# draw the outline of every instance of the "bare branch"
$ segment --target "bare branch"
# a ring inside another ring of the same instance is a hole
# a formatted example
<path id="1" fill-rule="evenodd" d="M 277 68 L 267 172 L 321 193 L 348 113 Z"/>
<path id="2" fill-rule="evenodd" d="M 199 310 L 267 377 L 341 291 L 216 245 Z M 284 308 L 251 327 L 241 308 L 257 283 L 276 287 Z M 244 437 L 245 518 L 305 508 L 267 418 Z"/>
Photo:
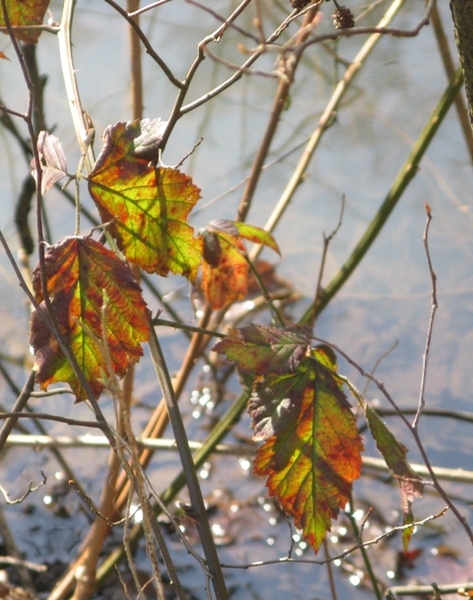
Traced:
<path id="1" fill-rule="evenodd" d="M 14 505 L 22 503 L 30 494 L 36 491 L 41 487 L 47 482 L 47 478 L 43 471 L 41 471 L 42 476 L 44 480 L 35 486 L 33 486 L 33 482 L 29 482 L 28 489 L 21 497 L 11 501 L 9 494 L 4 487 L 0 485 L 0 490 L 4 497 L 8 505 Z"/>

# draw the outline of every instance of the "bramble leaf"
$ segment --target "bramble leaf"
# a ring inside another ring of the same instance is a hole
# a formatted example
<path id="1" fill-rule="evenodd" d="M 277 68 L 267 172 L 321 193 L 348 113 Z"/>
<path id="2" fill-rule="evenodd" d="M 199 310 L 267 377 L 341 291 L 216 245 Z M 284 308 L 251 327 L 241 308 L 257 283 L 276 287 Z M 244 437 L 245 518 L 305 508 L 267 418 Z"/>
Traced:
<path id="1" fill-rule="evenodd" d="M 149 338 L 149 329 L 146 305 L 142 297 L 141 290 L 130 268 L 112 252 L 93 239 L 80 237 L 68 237 L 48 249 L 45 258 L 45 271 L 49 301 L 58 327 L 64 336 L 94 394 L 100 395 L 111 375 L 109 365 L 117 377 L 122 377 L 130 365 L 138 361 L 143 352 L 140 344 Z M 72 367 L 60 348 L 56 339 L 37 310 L 33 312 L 30 327 L 30 341 L 35 353 L 36 380 L 44 390 L 51 384 L 61 381 L 69 383 L 78 401 L 86 399 L 86 392 L 80 384 Z M 38 264 L 33 273 L 33 287 L 36 299 L 42 309 L 46 309 L 41 284 L 41 272 Z"/>
<path id="2" fill-rule="evenodd" d="M 6 0 L 6 7 L 10 22 L 13 27 L 21 26 L 42 25 L 44 15 L 49 4 L 49 0 Z M 28 44 L 33 44 L 37 42 L 40 35 L 41 31 L 37 30 L 23 30 L 14 32 L 15 38 Z M 4 13 L 0 6 L 0 26 L 5 27 Z"/>
<path id="3" fill-rule="evenodd" d="M 211 220 L 200 233 L 203 244 L 202 279 L 201 286 L 205 297 L 212 309 L 219 309 L 244 298 L 248 294 L 249 264 L 245 256 L 245 248 L 243 238 L 267 246 L 279 253 L 279 248 L 271 234 L 258 227 L 225 219 Z"/>
<path id="4" fill-rule="evenodd" d="M 146 121 L 120 122 L 107 128 L 104 134 L 104 146 L 89 177 L 89 191 L 99 211 L 103 223 L 108 223 L 109 230 L 128 260 L 138 265 L 146 271 L 165 276 L 170 272 L 183 275 L 191 280 L 195 279 L 202 258 L 202 240 L 193 237 L 193 229 L 185 220 L 200 196 L 200 189 L 193 184 L 191 178 L 175 169 L 162 167 L 156 168 L 149 161 L 151 155 L 156 152 L 162 131 L 162 121 Z"/>
<path id="5" fill-rule="evenodd" d="M 252 393 L 248 408 L 251 417 L 256 438 L 265 442 L 257 451 L 254 466 L 255 473 L 267 477 L 266 484 L 271 495 L 276 497 L 285 511 L 294 517 L 296 527 L 302 529 L 304 537 L 317 552 L 333 520 L 350 498 L 353 481 L 360 477 L 362 443 L 351 408 L 342 390 L 336 374 L 336 363 L 334 353 L 327 346 L 311 347 L 304 333 L 292 330 L 284 331 L 268 327 L 251 325 L 231 332 L 230 336 L 216 345 L 213 350 L 225 353 L 236 365 L 245 383 L 251 385 Z"/>
<path id="6" fill-rule="evenodd" d="M 414 499 L 422 496 L 424 487 L 423 480 L 410 466 L 406 458 L 408 450 L 402 443 L 398 442 L 376 411 L 367 404 L 365 404 L 365 413 L 369 428 L 378 449 L 389 467 L 398 481 L 401 493 L 401 502 L 403 510 L 405 523 L 411 511 L 411 506 Z"/>
<path id="7" fill-rule="evenodd" d="M 65 158 L 60 141 L 56 136 L 52 135 L 45 131 L 41 131 L 38 136 L 37 147 L 41 163 L 42 175 L 41 191 L 43 195 L 58 181 L 66 175 L 67 167 Z M 36 178 L 36 171 L 35 158 L 31 162 L 32 175 Z"/>
<path id="8" fill-rule="evenodd" d="M 230 330 L 225 338 L 216 344 L 212 350 L 225 354 L 228 360 L 235 363 L 241 375 L 247 373 L 253 377 L 271 372 L 282 373 L 292 373 L 302 359 L 310 350 L 310 342 L 303 329 L 287 329 L 283 330 L 261 325 L 251 324 L 243 328 Z"/>

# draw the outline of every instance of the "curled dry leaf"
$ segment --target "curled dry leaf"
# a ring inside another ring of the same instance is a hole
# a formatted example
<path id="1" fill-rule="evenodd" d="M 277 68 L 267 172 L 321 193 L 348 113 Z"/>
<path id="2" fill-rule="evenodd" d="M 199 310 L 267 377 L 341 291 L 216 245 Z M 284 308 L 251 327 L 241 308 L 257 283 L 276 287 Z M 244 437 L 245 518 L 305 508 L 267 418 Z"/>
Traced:
<path id="1" fill-rule="evenodd" d="M 50 188 L 67 174 L 67 165 L 60 141 L 56 136 L 52 135 L 45 131 L 41 131 L 38 136 L 37 147 L 40 160 L 40 167 L 42 171 L 41 186 L 41 193 L 45 194 Z M 32 171 L 33 177 L 36 179 L 37 172 L 35 160 L 33 159 L 30 166 Z"/>

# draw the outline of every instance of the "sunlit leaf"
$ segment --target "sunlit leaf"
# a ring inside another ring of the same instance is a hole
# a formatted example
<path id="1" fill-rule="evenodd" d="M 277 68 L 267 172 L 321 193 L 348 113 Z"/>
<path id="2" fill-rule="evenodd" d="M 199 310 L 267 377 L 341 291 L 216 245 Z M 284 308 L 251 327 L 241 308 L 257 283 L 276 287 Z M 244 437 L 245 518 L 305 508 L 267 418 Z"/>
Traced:
<path id="1" fill-rule="evenodd" d="M 56 323 L 65 338 L 94 394 L 99 395 L 112 375 L 110 368 L 117 377 L 122 377 L 130 365 L 138 361 L 142 353 L 141 343 L 149 338 L 147 310 L 139 287 L 130 268 L 112 252 L 91 238 L 69 237 L 48 249 L 45 258 L 45 271 L 48 297 Z M 60 348 L 56 339 L 39 313 L 34 311 L 30 327 L 30 341 L 35 353 L 36 380 L 44 390 L 52 383 L 61 382 L 69 383 L 78 401 L 86 398 L 86 393 L 80 384 L 72 367 Z M 38 264 L 33 275 L 33 286 L 36 299 L 42 309 L 46 309 L 41 284 L 41 272 Z"/>
<path id="2" fill-rule="evenodd" d="M 55 136 L 51 135 L 47 132 L 41 131 L 38 136 L 37 146 L 41 164 L 42 174 L 42 194 L 46 193 L 54 184 L 66 175 L 67 168 L 66 161 L 59 139 Z M 36 170 L 35 161 L 33 158 L 31 165 L 33 175 L 36 179 Z"/>
<path id="3" fill-rule="evenodd" d="M 89 190 L 97 206 L 103 223 L 108 223 L 109 230 L 128 260 L 138 265 L 148 272 L 166 275 L 170 272 L 183 275 L 192 280 L 196 277 L 202 254 L 202 240 L 193 237 L 193 228 L 185 221 L 200 196 L 200 190 L 192 182 L 190 177 L 173 168 L 156 168 L 148 160 L 158 146 L 162 129 L 161 121 L 134 121 L 126 123 L 120 122 L 107 128 L 104 135 L 104 146 L 89 177 Z"/>
<path id="4" fill-rule="evenodd" d="M 23 27 L 42 24 L 44 15 L 49 4 L 49 0 L 6 0 L 6 4 L 7 12 L 10 22 L 13 27 Z M 35 30 L 24 30 L 20 31 L 15 31 L 14 34 L 17 39 L 29 44 L 37 43 L 41 31 Z M 0 5 L 0 26 L 5 26 L 5 20 L 3 11 Z"/>
<path id="5" fill-rule="evenodd" d="M 409 514 L 411 509 L 411 505 L 415 498 L 421 497 L 424 489 L 423 479 L 410 467 L 406 457 L 408 452 L 404 445 L 397 441 L 386 425 L 375 411 L 366 403 L 365 408 L 366 418 L 372 435 L 376 443 L 378 449 L 389 467 L 398 481 L 401 493 L 401 499 L 403 510 L 405 516 Z"/>
<path id="6" fill-rule="evenodd" d="M 341 388 L 336 373 L 335 355 L 325 346 L 310 348 L 303 332 L 284 331 L 262 326 L 249 326 L 233 332 L 213 349 L 224 354 L 235 363 L 244 381 L 251 386 L 252 393 L 248 408 L 251 417 L 256 438 L 265 442 L 257 451 L 254 466 L 255 473 L 267 477 L 266 484 L 271 495 L 277 498 L 283 509 L 294 518 L 296 527 L 302 529 L 304 537 L 317 552 L 333 520 L 350 498 L 353 481 L 360 477 L 362 443 L 351 408 Z"/>
<path id="7" fill-rule="evenodd" d="M 271 234 L 265 230 L 256 226 L 241 222 L 233 222 L 233 224 L 237 230 L 240 237 L 258 244 L 264 245 L 272 249 L 280 255 L 280 250 L 275 240 Z"/>
<path id="8" fill-rule="evenodd" d="M 227 306 L 233 302 L 243 299 L 248 293 L 250 267 L 245 255 L 244 239 L 268 246 L 279 253 L 279 249 L 273 237 L 267 232 L 257 227 L 224 219 L 210 221 L 200 234 L 203 244 L 202 280 L 201 285 L 203 293 L 211 308 L 218 309 Z"/>

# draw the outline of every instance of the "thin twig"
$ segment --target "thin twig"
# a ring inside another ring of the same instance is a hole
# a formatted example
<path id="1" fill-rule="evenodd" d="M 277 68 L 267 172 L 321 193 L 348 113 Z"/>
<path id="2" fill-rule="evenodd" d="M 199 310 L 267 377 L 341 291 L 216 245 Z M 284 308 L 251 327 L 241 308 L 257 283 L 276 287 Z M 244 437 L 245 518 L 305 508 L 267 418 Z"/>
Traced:
<path id="1" fill-rule="evenodd" d="M 146 35 L 135 20 L 136 14 L 129 15 L 122 7 L 112 0 L 104 0 L 126 20 L 136 33 L 150 56 L 159 66 L 171 83 L 179 89 L 183 87 L 183 83 L 175 77 L 171 70 L 159 55 L 155 52 Z"/>
<path id="2" fill-rule="evenodd" d="M 431 208 L 426 202 L 425 207 L 427 218 L 423 240 L 431 282 L 431 308 L 422 365 L 422 370 L 419 397 L 416 415 L 413 421 L 412 426 L 413 430 L 417 430 L 419 420 L 425 405 L 425 390 L 427 379 L 427 373 L 429 356 L 435 316 L 438 307 L 437 294 L 437 277 L 434 271 L 430 254 L 428 236 L 432 217 Z"/>
<path id="3" fill-rule="evenodd" d="M 22 412 L 29 398 L 34 387 L 35 379 L 35 374 L 32 370 L 23 388 L 14 405 L 11 413 L 6 413 L 6 420 L 0 432 L 0 453 L 4 446 L 10 433 L 17 423 L 18 417 L 14 414 L 23 414 Z M 0 413 L 0 420 L 1 418 L 2 413 Z"/>
<path id="4" fill-rule="evenodd" d="M 417 521 L 413 524 L 407 525 L 396 526 L 370 540 L 357 544 L 328 559 L 332 562 L 341 560 L 363 547 L 368 548 L 366 547 L 378 544 L 382 540 L 391 536 L 394 532 L 401 531 L 413 526 L 418 527 L 438 518 L 444 516 L 448 509 L 444 507 L 440 512 L 430 515 L 424 519 Z M 313 564 L 324 565 L 329 561 L 322 559 L 309 559 L 293 558 L 286 556 L 278 559 L 274 559 L 259 561 L 237 565 L 228 563 L 222 563 L 223 568 L 240 569 L 247 570 L 247 569 L 285 563 Z"/>

